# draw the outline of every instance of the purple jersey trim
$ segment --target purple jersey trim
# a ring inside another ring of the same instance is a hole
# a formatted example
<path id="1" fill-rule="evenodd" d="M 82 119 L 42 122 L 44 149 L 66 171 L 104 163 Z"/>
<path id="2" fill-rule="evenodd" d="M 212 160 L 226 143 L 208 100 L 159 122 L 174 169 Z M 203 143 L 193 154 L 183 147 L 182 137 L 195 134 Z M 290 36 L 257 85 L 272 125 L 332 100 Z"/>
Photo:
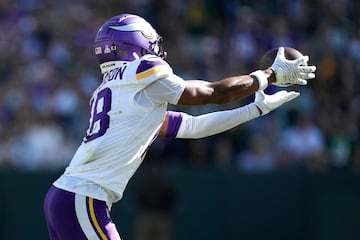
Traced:
<path id="1" fill-rule="evenodd" d="M 168 138 L 174 138 L 176 137 L 181 124 L 183 118 L 182 113 L 170 111 L 168 113 L 168 124 L 167 131 L 165 137 Z"/>
<path id="2" fill-rule="evenodd" d="M 159 58 L 157 60 L 153 61 L 145 60 L 141 61 L 141 62 L 138 67 L 136 73 L 137 74 L 144 72 L 152 68 L 159 66 L 167 66 L 168 64 L 164 61 Z"/>

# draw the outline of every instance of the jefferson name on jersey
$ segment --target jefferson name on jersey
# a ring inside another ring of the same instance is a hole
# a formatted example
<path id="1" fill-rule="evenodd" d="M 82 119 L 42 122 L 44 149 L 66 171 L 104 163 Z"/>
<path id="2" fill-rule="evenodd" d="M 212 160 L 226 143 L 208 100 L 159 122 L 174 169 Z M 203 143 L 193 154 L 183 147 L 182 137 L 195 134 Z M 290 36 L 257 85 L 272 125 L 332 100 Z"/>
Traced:
<path id="1" fill-rule="evenodd" d="M 111 69 L 104 74 L 103 79 L 104 82 L 108 82 L 114 80 L 124 80 L 126 73 L 126 69 L 136 66 L 136 80 L 147 82 L 152 82 L 162 78 L 164 78 L 172 74 L 172 70 L 168 63 L 157 57 L 151 56 L 147 57 L 143 57 L 140 61 L 139 59 L 138 64 L 132 64 L 130 65 L 126 64 Z"/>

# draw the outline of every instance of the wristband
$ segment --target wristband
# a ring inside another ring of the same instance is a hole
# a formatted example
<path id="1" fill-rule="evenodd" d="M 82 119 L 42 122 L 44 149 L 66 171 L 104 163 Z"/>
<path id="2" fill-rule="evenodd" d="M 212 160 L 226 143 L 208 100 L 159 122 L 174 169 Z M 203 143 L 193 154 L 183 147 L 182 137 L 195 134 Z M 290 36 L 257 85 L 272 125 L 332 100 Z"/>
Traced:
<path id="1" fill-rule="evenodd" d="M 259 87 L 258 91 L 264 90 L 268 85 L 268 78 L 267 74 L 265 74 L 262 70 L 258 70 L 256 71 L 255 71 L 251 73 L 250 72 L 250 76 L 255 77 L 258 81 Z"/>

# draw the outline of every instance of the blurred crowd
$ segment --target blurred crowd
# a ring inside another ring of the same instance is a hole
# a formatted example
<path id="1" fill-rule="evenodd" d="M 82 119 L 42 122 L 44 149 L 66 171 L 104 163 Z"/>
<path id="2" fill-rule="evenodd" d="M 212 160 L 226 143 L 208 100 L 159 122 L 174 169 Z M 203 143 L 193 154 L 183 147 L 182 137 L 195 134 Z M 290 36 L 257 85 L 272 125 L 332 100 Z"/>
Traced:
<path id="1" fill-rule="evenodd" d="M 63 169 L 68 163 L 87 130 L 89 110 L 88 102 L 92 92 L 100 82 L 101 76 L 93 51 L 93 42 L 96 31 L 106 19 L 116 14 L 127 12 L 140 15 L 147 19 L 163 37 L 168 56 L 167 60 L 177 74 L 186 79 L 205 79 L 213 81 L 232 75 L 247 74 L 257 69 L 260 57 L 269 49 L 280 46 L 294 47 L 310 57 L 310 64 L 317 65 L 317 76 L 306 86 L 294 86 L 290 88 L 301 92 L 301 96 L 266 116 L 254 120 L 222 134 L 199 140 L 156 140 L 145 161 L 149 163 L 201 167 L 237 168 L 241 171 L 258 172 L 304 170 L 325 172 L 334 169 L 345 169 L 360 174 L 360 143 L 359 136 L 360 100 L 359 96 L 360 58 L 360 2 L 355 0 L 257 0 L 225 0 L 125 0 L 119 1 L 71 0 L 0 0 L 0 88 L 2 92 L 0 96 L 0 169 L 16 169 L 30 171 Z M 210 105 L 199 107 L 169 107 L 174 109 L 196 114 L 243 105 L 251 101 L 250 97 L 241 101 L 224 106 Z M 276 87 L 268 87 L 267 92 L 277 91 Z"/>

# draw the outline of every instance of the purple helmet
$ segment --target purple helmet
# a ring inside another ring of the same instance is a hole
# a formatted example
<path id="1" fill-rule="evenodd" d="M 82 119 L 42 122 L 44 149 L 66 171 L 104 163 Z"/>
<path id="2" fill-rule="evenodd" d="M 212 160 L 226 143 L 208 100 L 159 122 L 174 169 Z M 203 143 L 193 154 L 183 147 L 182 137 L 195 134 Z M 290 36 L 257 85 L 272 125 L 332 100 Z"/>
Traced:
<path id="1" fill-rule="evenodd" d="M 166 52 L 164 52 L 161 45 L 163 39 L 157 33 L 155 29 L 144 19 L 136 15 L 128 14 L 122 14 L 113 17 L 105 22 L 98 31 L 95 40 L 94 48 L 97 59 L 100 64 L 111 61 L 132 61 L 146 54 L 153 54 L 162 58 L 166 58 Z"/>

